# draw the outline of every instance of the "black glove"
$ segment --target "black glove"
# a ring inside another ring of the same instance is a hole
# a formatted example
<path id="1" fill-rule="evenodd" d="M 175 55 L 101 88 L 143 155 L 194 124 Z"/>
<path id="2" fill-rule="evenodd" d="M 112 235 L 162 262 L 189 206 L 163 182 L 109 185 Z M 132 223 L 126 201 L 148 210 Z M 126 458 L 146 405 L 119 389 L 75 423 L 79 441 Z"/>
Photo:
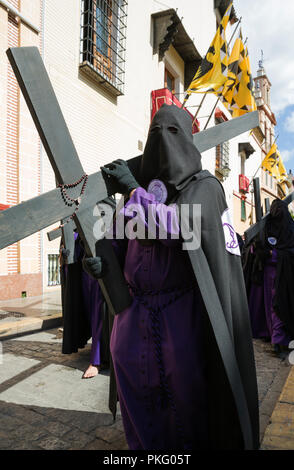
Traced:
<path id="1" fill-rule="evenodd" d="M 61 251 L 61 256 L 64 261 L 66 261 L 70 254 L 70 250 L 68 249 L 62 248 Z"/>
<path id="2" fill-rule="evenodd" d="M 128 194 L 135 188 L 139 187 L 139 185 L 132 174 L 126 162 L 122 159 L 118 159 L 111 163 L 101 167 L 102 172 L 108 176 L 106 177 L 112 178 L 118 185 L 117 191 L 123 194 Z"/>
<path id="3" fill-rule="evenodd" d="M 105 274 L 105 263 L 103 262 L 101 257 L 91 257 L 89 258 L 83 258 L 82 263 L 83 268 L 92 278 L 97 279 L 102 278 Z"/>

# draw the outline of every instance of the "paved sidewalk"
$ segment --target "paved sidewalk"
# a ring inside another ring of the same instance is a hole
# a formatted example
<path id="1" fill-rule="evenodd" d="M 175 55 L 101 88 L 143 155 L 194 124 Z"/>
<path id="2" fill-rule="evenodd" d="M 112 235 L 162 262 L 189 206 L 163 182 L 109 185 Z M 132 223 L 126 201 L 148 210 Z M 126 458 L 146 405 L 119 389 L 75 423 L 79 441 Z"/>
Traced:
<path id="1" fill-rule="evenodd" d="M 47 292 L 40 296 L 23 298 L 19 298 L 11 300 L 0 301 L 0 340 L 28 332 L 38 331 L 44 329 L 52 328 L 61 325 L 62 321 L 62 316 L 61 295 L 60 288 L 55 288 L 51 291 Z"/>
<path id="2" fill-rule="evenodd" d="M 108 408 L 108 388 L 109 380 L 108 373 L 102 371 L 97 377 L 85 380 L 80 379 L 89 362 L 91 345 L 89 344 L 77 354 L 65 355 L 61 354 L 61 333 L 56 329 L 48 331 L 32 334 L 9 340 L 2 341 L 3 351 L 3 358 L 0 367 L 0 449 L 70 449 L 98 449 L 108 450 L 127 449 L 120 414 L 114 424 Z"/>
<path id="3" fill-rule="evenodd" d="M 96 378 L 85 380 L 80 379 L 89 362 L 90 354 L 90 343 L 77 354 L 65 355 L 61 354 L 61 333 L 57 328 L 2 341 L 3 355 L 0 364 L 0 449 L 44 449 L 53 450 L 64 449 L 77 450 L 81 449 L 104 450 L 127 450 L 120 412 L 114 424 L 108 408 L 108 393 L 109 379 L 107 371 L 102 371 Z M 260 408 L 261 440 L 265 434 L 263 448 L 268 448 L 268 432 L 272 426 L 269 420 L 278 401 L 284 410 L 284 404 L 279 397 L 291 368 L 285 358 L 280 358 L 274 355 L 270 344 L 255 340 L 254 345 L 257 369 Z M 294 379 L 290 374 L 285 390 L 294 391 Z M 294 448 L 292 434 L 287 433 L 284 440 L 290 448 Z M 290 421 L 294 423 L 292 412 L 294 404 L 293 398 Z M 285 424 L 282 432 L 288 429 Z"/>
<path id="4" fill-rule="evenodd" d="M 270 419 L 270 421 L 265 433 L 264 439 L 262 443 L 262 450 L 294 450 L 294 368 L 292 367 L 284 387 Z"/>

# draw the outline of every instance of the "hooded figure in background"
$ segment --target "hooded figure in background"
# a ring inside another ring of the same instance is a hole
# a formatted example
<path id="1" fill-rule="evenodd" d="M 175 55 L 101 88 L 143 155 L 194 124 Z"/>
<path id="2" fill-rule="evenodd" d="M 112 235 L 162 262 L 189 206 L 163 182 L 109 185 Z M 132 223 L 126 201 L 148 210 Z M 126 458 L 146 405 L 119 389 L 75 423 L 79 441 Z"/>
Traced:
<path id="1" fill-rule="evenodd" d="M 129 449 L 161 450 L 256 449 L 259 444 L 257 384 L 247 302 L 237 238 L 231 223 L 223 189 L 218 180 L 207 171 L 202 171 L 200 154 L 193 143 L 191 119 L 186 111 L 173 106 L 163 105 L 153 118 L 139 169 L 134 177 L 123 159 L 101 168 L 106 177 L 117 183 L 121 193 L 129 196 L 129 200 L 117 216 L 117 224 L 121 215 L 126 221 L 126 234 L 133 235 L 121 240 L 114 239 L 113 244 L 120 262 L 134 302 L 114 319 L 110 345 L 122 417 Z M 103 264 L 103 258 L 90 258 L 85 260 L 88 270 L 97 276 L 97 267 Z M 193 205 L 201 205 L 201 219 L 193 216 Z M 201 246 L 194 237 L 194 233 L 199 234 L 201 224 Z M 136 237 L 129 227 L 138 229 Z M 182 205 L 190 210 L 182 213 Z"/>
<path id="2" fill-rule="evenodd" d="M 269 339 L 278 353 L 285 347 L 287 348 L 291 339 L 294 339 L 294 315 L 293 311 L 294 297 L 293 287 L 294 283 L 294 222 L 285 203 L 279 199 L 275 199 L 271 205 L 270 214 L 264 229 L 246 248 L 243 262 L 253 335 L 254 338 L 265 338 Z"/>
<path id="3" fill-rule="evenodd" d="M 91 378 L 96 376 L 100 368 L 108 368 L 110 364 L 109 341 L 110 330 L 112 325 L 107 305 L 101 292 L 97 279 L 93 279 L 83 268 L 82 261 L 84 254 L 83 242 L 75 230 L 72 235 L 74 239 L 73 247 L 74 245 L 73 263 L 66 264 L 66 259 L 69 255 L 69 251 L 61 247 L 62 271 L 61 283 L 62 293 L 63 325 L 63 333 L 62 354 L 68 354 L 77 353 L 79 349 L 83 349 L 86 345 L 89 339 L 92 338 L 89 366 L 84 373 L 82 378 Z M 105 203 L 111 208 L 110 213 L 113 213 L 116 207 L 116 203 L 113 198 L 109 197 L 98 206 L 103 216 L 103 207 Z"/>

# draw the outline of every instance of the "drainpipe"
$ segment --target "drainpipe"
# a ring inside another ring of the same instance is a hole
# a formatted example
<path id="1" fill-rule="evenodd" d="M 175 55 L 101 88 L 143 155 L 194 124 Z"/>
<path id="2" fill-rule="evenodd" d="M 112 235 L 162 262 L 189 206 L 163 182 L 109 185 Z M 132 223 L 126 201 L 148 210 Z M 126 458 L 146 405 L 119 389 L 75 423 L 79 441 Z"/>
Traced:
<path id="1" fill-rule="evenodd" d="M 44 29 L 45 27 L 45 0 L 41 0 L 41 6 L 42 10 L 41 19 L 41 55 L 44 63 L 45 61 L 45 50 L 44 52 L 45 44 L 45 37 L 44 39 L 45 33 Z M 44 264 L 45 266 L 44 259 L 44 231 L 41 231 L 40 242 L 40 266 L 42 277 L 42 293 L 44 293 L 45 274 L 44 269 Z M 44 157 L 44 150 L 42 142 L 40 142 L 40 193 L 42 194 L 44 191 L 44 182 L 43 173 L 44 165 L 43 161 Z"/>

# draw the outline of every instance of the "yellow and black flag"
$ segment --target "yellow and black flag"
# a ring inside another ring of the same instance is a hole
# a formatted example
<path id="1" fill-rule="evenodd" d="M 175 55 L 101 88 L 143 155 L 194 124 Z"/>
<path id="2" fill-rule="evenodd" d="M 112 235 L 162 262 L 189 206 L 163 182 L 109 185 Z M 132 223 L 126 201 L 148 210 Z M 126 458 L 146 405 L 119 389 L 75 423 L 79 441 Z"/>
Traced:
<path id="1" fill-rule="evenodd" d="M 270 174 L 276 178 L 278 183 L 280 183 L 284 182 L 287 178 L 287 173 L 285 168 L 279 151 L 278 150 L 277 145 L 278 144 L 274 143 L 271 148 L 270 150 L 264 159 L 261 166 L 264 170 L 267 170 Z"/>
<path id="2" fill-rule="evenodd" d="M 279 157 L 278 168 L 279 174 L 278 183 L 282 183 L 287 180 L 288 176 L 287 172 L 283 163 L 283 161 L 281 156 L 279 152 L 278 151 Z"/>
<path id="3" fill-rule="evenodd" d="M 263 169 L 268 171 L 270 175 L 277 177 L 278 173 L 278 159 L 279 161 L 277 145 L 278 144 L 274 143 L 271 148 L 270 150 L 262 162 L 261 166 Z"/>
<path id="4" fill-rule="evenodd" d="M 222 88 L 228 77 L 228 56 L 226 36 L 225 34 L 226 28 L 230 18 L 233 4 L 231 3 L 227 9 L 218 28 L 214 38 L 206 55 L 196 73 L 187 91 L 187 95 L 194 93 L 213 93 L 217 94 L 221 92 Z"/>
<path id="5" fill-rule="evenodd" d="M 237 80 L 234 89 L 233 97 L 230 104 L 230 108 L 233 117 L 238 117 L 250 112 L 257 110 L 253 89 L 253 82 L 250 63 L 248 51 L 247 46 L 244 51 L 244 46 L 242 42 L 243 48 L 241 48 L 240 60 L 238 68 Z"/>
<path id="6" fill-rule="evenodd" d="M 229 111 L 231 110 L 230 106 L 232 102 L 235 91 L 235 87 L 239 82 L 241 77 L 242 71 L 240 67 L 240 63 L 244 60 L 245 54 L 245 50 L 242 38 L 241 28 L 240 33 L 238 38 L 236 39 L 233 47 L 232 52 L 229 58 L 228 67 L 228 75 L 227 80 L 224 85 L 219 97 L 225 106 Z"/>

